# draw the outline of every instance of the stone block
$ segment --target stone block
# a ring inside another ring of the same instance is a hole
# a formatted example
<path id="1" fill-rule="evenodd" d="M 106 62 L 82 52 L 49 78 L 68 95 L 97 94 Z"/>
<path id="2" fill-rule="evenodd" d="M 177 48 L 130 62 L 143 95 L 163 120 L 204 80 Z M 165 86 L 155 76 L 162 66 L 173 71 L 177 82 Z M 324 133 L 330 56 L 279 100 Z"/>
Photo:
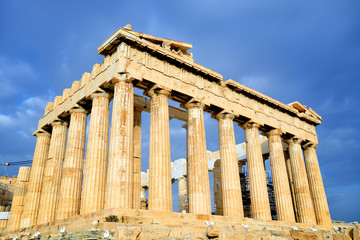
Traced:
<path id="1" fill-rule="evenodd" d="M 117 227 L 115 231 L 115 240 L 136 240 L 140 234 L 142 230 L 140 227 L 135 227 L 119 226 L 121 227 Z"/>
<path id="2" fill-rule="evenodd" d="M 319 232 L 313 232 L 301 230 L 291 230 L 290 232 L 290 236 L 296 239 L 303 240 L 312 240 L 310 239 L 316 240 L 320 240 L 324 239 L 321 233 Z"/>
<path id="3" fill-rule="evenodd" d="M 156 239 L 160 238 L 169 237 L 171 230 L 171 228 L 165 227 L 144 227 L 139 235 L 141 240 L 147 240 Z"/>
<path id="4" fill-rule="evenodd" d="M 334 234 L 333 235 L 333 240 L 351 240 L 351 238 L 345 234 L 343 233 L 336 233 Z"/>

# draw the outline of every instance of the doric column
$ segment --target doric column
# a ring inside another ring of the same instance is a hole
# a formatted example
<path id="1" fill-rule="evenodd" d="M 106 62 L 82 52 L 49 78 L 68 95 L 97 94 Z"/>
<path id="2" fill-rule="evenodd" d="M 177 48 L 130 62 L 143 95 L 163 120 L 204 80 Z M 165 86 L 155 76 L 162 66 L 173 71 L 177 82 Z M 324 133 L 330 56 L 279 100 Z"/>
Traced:
<path id="1" fill-rule="evenodd" d="M 178 195 L 179 201 L 179 211 L 182 212 L 188 212 L 187 194 L 187 178 L 184 176 L 183 176 L 178 179 L 178 191 L 179 197 Z"/>
<path id="2" fill-rule="evenodd" d="M 36 132 L 37 140 L 33 160 L 30 176 L 30 180 L 27 193 L 26 195 L 26 199 L 22 216 L 21 221 L 20 227 L 23 228 L 31 226 L 36 224 L 38 214 L 43 178 L 44 173 L 45 163 L 48 158 L 49 149 L 50 143 L 50 139 L 51 135 L 47 132 L 43 131 L 43 132 Z"/>
<path id="3" fill-rule="evenodd" d="M 141 209 L 146 210 L 148 209 L 148 203 L 146 197 L 146 188 L 142 187 L 141 190 Z"/>
<path id="4" fill-rule="evenodd" d="M 70 109 L 70 123 L 66 151 L 63 166 L 60 189 L 58 199 L 58 203 L 56 209 L 56 219 L 62 219 L 77 215 L 80 213 L 80 201 L 82 181 L 84 158 L 86 131 L 87 111 L 80 107 Z"/>
<path id="5" fill-rule="evenodd" d="M 256 219 L 271 220 L 271 215 L 268 192 L 267 187 L 267 182 L 263 159 L 259 134 L 259 124 L 249 122 L 241 126 L 245 129 L 246 146 L 248 169 L 248 173 L 250 193 L 251 205 L 251 217 Z"/>
<path id="6" fill-rule="evenodd" d="M 293 206 L 291 193 L 289 183 L 283 149 L 281 137 L 281 131 L 278 129 L 273 129 L 266 134 L 268 138 L 269 143 L 270 161 L 272 176 L 274 190 L 275 200 L 277 219 L 283 221 L 295 222 L 295 218 Z"/>
<path id="7" fill-rule="evenodd" d="M 148 206 L 149 210 L 166 211 L 172 211 L 171 166 L 170 143 L 168 95 L 170 95 L 170 91 L 161 89 L 159 90 L 151 90 L 147 93 L 151 98 L 151 106 L 150 113 L 151 115 L 150 124 L 149 171 L 149 179 Z"/>
<path id="8" fill-rule="evenodd" d="M 298 215 L 296 202 L 295 195 L 294 184 L 293 180 L 293 176 L 291 168 L 291 161 L 290 156 L 288 151 L 284 151 L 284 154 L 287 171 L 289 182 L 290 189 L 292 197 L 292 204 L 293 204 L 295 219 L 297 223 L 298 221 Z"/>
<path id="9" fill-rule="evenodd" d="M 29 180 L 30 178 L 30 172 L 31 168 L 29 167 L 20 167 L 19 170 L 16 182 L 15 189 L 12 202 L 12 207 L 11 207 L 9 219 L 7 225 L 7 231 L 12 231 L 19 228 L 21 220 L 21 216 L 23 212 L 25 201 L 25 197 L 27 192 Z"/>
<path id="10" fill-rule="evenodd" d="M 316 220 L 315 216 L 314 209 L 310 193 L 305 167 L 302 150 L 300 145 L 301 139 L 296 138 L 292 138 L 288 140 L 289 147 L 289 151 L 291 162 L 291 166 L 293 177 L 294 185 L 294 189 L 296 202 L 298 217 L 298 221 L 302 223 L 316 224 Z"/>
<path id="11" fill-rule="evenodd" d="M 306 168 L 309 185 L 314 207 L 316 219 L 318 225 L 331 225 L 332 223 L 326 196 L 323 183 L 319 165 L 317 155 L 315 150 L 316 146 L 315 144 L 308 144 L 305 148 L 304 152 L 305 158 Z"/>
<path id="12" fill-rule="evenodd" d="M 226 113 L 222 113 L 215 116 L 219 124 L 219 137 L 220 151 L 221 177 L 222 193 L 223 211 L 223 215 L 225 216 L 244 217 L 240 180 L 238 164 L 236 149 L 236 145 L 234 131 L 233 123 L 234 115 Z"/>
<path id="13" fill-rule="evenodd" d="M 46 161 L 41 193 L 39 209 L 37 224 L 42 224 L 54 220 L 55 218 L 56 205 L 58 197 L 58 193 L 60 188 L 61 176 L 62 167 L 65 153 L 66 140 L 68 127 L 68 123 L 64 122 L 60 120 L 56 120 L 51 124 L 53 128 L 50 143 L 48 158 Z"/>
<path id="14" fill-rule="evenodd" d="M 121 74 L 119 79 L 114 79 L 114 92 L 112 118 L 110 136 L 109 158 L 108 165 L 105 199 L 105 209 L 114 208 L 125 208 L 130 209 L 132 206 L 132 189 L 133 167 L 133 139 L 134 117 L 134 100 L 132 79 L 128 78 L 127 74 Z"/>
<path id="15" fill-rule="evenodd" d="M 134 112 L 134 154 L 133 175 L 133 204 L 132 208 L 136 209 L 140 209 L 141 205 L 141 115 L 142 109 L 137 107 L 135 107 Z"/>
<path id="16" fill-rule="evenodd" d="M 84 177 L 82 189 L 80 214 L 95 212 L 103 209 L 104 205 L 106 181 L 106 174 L 107 164 L 108 148 L 109 126 L 109 94 L 105 93 L 95 93 L 91 95 L 92 101 L 92 105 L 89 132 L 87 144 L 86 157 L 84 169 Z"/>
<path id="17" fill-rule="evenodd" d="M 211 214 L 211 207 L 210 190 L 208 170 L 207 152 L 206 145 L 205 130 L 203 112 L 204 104 L 197 102 L 190 102 L 185 105 L 188 111 L 187 136 L 187 155 L 188 159 L 187 163 L 188 185 L 189 209 L 189 213 L 204 214 Z"/>
<path id="18" fill-rule="evenodd" d="M 214 167 L 212 172 L 213 178 L 213 194 L 215 209 L 215 215 L 223 215 L 223 200 L 222 191 L 221 172 L 221 168 L 220 159 L 219 159 L 214 162 Z"/>

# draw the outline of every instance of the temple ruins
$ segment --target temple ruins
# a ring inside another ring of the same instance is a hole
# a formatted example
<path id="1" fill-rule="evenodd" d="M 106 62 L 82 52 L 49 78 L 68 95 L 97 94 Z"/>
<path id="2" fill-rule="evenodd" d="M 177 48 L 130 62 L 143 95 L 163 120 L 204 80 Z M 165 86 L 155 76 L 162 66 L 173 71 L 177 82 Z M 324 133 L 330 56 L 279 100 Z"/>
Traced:
<path id="1" fill-rule="evenodd" d="M 129 25 L 112 34 L 98 49 L 98 53 L 104 56 L 103 63 L 94 65 L 90 73 L 85 73 L 59 96 L 47 105 L 34 134 L 37 138 L 31 171 L 29 167 L 20 168 L 7 227 L 2 232 L 1 239 L 37 239 L 41 238 L 66 239 L 243 239 L 252 239 L 260 236 L 277 237 L 281 239 L 323 239 L 345 232 L 333 227 L 316 152 L 318 140 L 315 128 L 323 120 L 316 112 L 296 101 L 289 104 L 282 103 L 230 79 L 224 81 L 222 75 L 194 62 L 192 54 L 187 51 L 192 48 L 191 44 L 153 36 L 133 31 Z M 187 150 L 183 158 L 171 163 L 169 121 L 174 118 L 184 122 Z M 204 113 L 209 114 L 218 121 L 219 151 L 214 153 L 207 152 L 205 134 Z M 149 159 L 142 159 L 141 152 L 142 111 L 150 112 L 150 134 Z M 215 210 L 213 214 L 211 204 L 209 171 L 213 171 Z M 271 162 L 271 197 L 264 165 L 266 158 Z M 246 142 L 236 146 L 235 131 L 244 131 Z M 179 200 L 179 209 L 173 212 L 173 197 Z M 141 172 L 141 163 L 149 162 L 148 172 Z M 172 184 L 176 181 L 179 187 L 178 193 L 172 192 Z M 180 104 L 180 108 L 169 106 L 168 99 Z M 143 96 L 134 94 L 134 88 L 143 90 Z M 87 136 L 87 118 L 90 113 L 90 122 Z M 246 177 L 241 170 L 244 164 L 247 169 Z M 354 237 L 358 232 L 358 226 L 352 230 Z M 112 116 L 110 120 L 110 101 L 112 101 Z"/>

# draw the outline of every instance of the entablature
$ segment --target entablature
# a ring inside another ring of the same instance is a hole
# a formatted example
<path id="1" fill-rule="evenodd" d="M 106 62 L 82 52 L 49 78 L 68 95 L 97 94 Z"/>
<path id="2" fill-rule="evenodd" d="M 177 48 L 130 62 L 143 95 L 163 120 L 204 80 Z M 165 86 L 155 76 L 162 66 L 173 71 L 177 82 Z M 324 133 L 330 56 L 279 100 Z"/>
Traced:
<path id="1" fill-rule="evenodd" d="M 63 96 L 56 97 L 54 103 L 49 103 L 45 115 L 39 122 L 38 130 L 44 129 L 56 117 L 66 114 L 73 104 L 86 105 L 90 95 L 100 88 L 111 93 L 112 84 L 111 80 L 118 77 L 119 73 L 126 73 L 133 78 L 133 86 L 146 90 L 158 85 L 171 90 L 169 98 L 180 103 L 185 104 L 193 98 L 205 104 L 205 111 L 214 114 L 224 111 L 235 115 L 235 122 L 242 123 L 251 120 L 263 126 L 268 126 L 281 129 L 284 133 L 298 136 L 305 140 L 317 142 L 315 126 L 321 123 L 321 117 L 312 110 L 307 108 L 299 103 L 287 105 L 280 102 L 232 80 L 222 81 L 221 75 L 150 41 L 132 31 L 119 29 L 98 48 L 99 53 L 105 55 L 104 63 L 100 64 L 95 64 L 91 73 L 85 73 L 80 81 L 75 81 L 70 89 L 64 91 Z M 182 119 L 186 116 L 182 112 Z"/>

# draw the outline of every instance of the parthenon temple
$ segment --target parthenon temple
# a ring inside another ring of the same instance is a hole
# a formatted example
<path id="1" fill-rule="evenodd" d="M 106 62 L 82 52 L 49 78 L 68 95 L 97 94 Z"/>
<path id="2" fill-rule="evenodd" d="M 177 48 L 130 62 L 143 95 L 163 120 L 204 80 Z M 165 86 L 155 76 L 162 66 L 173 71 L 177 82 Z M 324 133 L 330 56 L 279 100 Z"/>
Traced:
<path id="1" fill-rule="evenodd" d="M 224 81 L 222 75 L 194 62 L 192 54 L 187 51 L 193 48 L 191 44 L 153 36 L 134 31 L 128 25 L 113 33 L 98 49 L 98 53 L 104 56 L 103 63 L 94 65 L 90 73 L 84 73 L 79 81 L 75 81 L 51 102 L 47 104 L 34 135 L 37 139 L 32 166 L 20 168 L 9 218 L 1 236 L 5 239 L 16 238 L 27 239 L 73 237 L 67 239 L 155 239 L 163 237 L 177 237 L 181 239 L 206 239 L 212 237 L 223 239 L 239 239 L 236 234 L 254 234 L 250 231 L 269 232 L 284 239 L 293 239 L 300 234 L 319 236 L 336 234 L 331 219 L 316 151 L 318 140 L 315 128 L 323 120 L 316 112 L 296 101 L 289 104 L 282 103 L 230 79 Z M 171 162 L 169 122 L 172 118 L 182 121 L 186 137 L 184 158 Z M 209 114 L 218 121 L 219 152 L 207 152 L 205 131 L 204 114 Z M 150 114 L 149 159 L 141 159 L 142 111 Z M 245 143 L 236 145 L 235 139 L 235 131 L 245 132 Z M 268 180 L 271 177 L 274 212 L 271 206 Z M 268 158 L 270 162 L 271 175 L 267 177 L 264 162 Z M 141 172 L 141 166 L 146 160 L 149 166 L 148 172 Z M 211 207 L 211 191 L 215 194 L 215 211 Z M 172 183 L 178 182 L 178 192 L 172 192 Z M 180 104 L 179 107 L 169 106 L 169 99 Z M 174 209 L 172 203 L 178 199 L 180 209 Z M 242 166 L 246 166 L 246 178 L 242 178 Z M 142 89 L 143 95 L 134 94 L 134 89 Z M 209 171 L 213 172 L 213 185 L 209 179 Z"/>

